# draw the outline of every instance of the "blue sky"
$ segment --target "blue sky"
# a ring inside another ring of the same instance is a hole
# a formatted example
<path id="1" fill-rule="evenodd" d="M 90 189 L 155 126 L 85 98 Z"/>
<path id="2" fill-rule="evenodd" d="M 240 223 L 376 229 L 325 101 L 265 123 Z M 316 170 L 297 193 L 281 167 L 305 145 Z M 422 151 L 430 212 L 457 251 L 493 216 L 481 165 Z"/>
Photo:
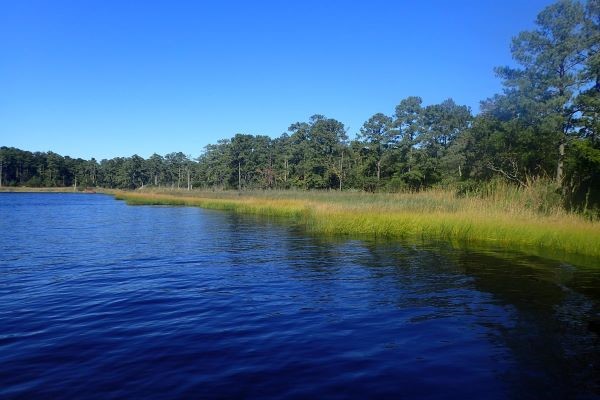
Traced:
<path id="1" fill-rule="evenodd" d="M 346 1 L 118 1 L 98 0 L 66 1 L 0 0 L 0 144 L 35 151 L 52 151 L 73 157 L 102 158 L 180 151 L 197 157 L 205 145 L 232 136 L 237 132 L 278 136 L 294 121 L 304 121 L 317 112 L 344 122 L 351 138 L 371 115 L 379 111 L 390 115 L 400 100 L 411 95 L 420 95 L 426 104 L 436 103 L 450 97 L 477 110 L 479 101 L 501 91 L 500 81 L 493 74 L 493 66 L 510 64 L 509 40 L 520 31 L 532 28 L 535 17 L 550 1 L 535 0 L 469 1 Z"/>

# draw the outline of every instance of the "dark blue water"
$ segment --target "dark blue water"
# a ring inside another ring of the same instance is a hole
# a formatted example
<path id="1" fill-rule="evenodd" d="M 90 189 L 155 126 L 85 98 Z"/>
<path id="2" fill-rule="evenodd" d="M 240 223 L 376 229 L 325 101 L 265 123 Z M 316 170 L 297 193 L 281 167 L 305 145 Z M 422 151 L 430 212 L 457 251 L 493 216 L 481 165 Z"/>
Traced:
<path id="1" fill-rule="evenodd" d="M 60 194 L 4 194 L 0 194 L 0 398 L 105 398 L 516 398 L 593 398 L 600 395 L 600 268 L 587 268 L 515 253 L 472 249 L 457 250 L 445 245 L 322 239 L 305 235 L 292 225 L 194 208 L 156 207 L 131 207 L 104 195 Z"/>

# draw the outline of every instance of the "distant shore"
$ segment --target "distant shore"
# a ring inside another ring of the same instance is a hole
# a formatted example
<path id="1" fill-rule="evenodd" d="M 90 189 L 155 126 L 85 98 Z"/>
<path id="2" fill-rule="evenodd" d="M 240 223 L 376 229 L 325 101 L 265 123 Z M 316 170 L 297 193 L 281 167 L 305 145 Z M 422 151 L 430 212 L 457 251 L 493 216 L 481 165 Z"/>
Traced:
<path id="1" fill-rule="evenodd" d="M 95 193 L 96 189 L 75 188 L 71 186 L 69 187 L 41 187 L 9 186 L 0 187 L 0 192 L 11 192 L 34 193 Z"/>

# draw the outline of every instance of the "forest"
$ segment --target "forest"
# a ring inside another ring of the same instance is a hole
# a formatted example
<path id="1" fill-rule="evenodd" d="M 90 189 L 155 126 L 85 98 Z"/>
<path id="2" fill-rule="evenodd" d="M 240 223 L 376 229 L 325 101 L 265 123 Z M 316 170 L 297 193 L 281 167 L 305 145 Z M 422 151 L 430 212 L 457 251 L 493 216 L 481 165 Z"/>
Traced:
<path id="1" fill-rule="evenodd" d="M 537 184 L 561 197 L 566 208 L 576 211 L 591 210 L 600 216 L 600 42 L 600 0 L 583 1 L 563 0 L 549 6 L 538 14 L 534 30 L 519 33 L 510 44 L 514 65 L 497 67 L 494 71 L 503 84 L 503 92 L 481 101 L 480 111 L 475 116 L 468 106 L 458 104 L 450 98 L 438 104 L 425 104 L 419 96 L 411 96 L 400 100 L 391 113 L 377 113 L 369 118 L 352 139 L 343 122 L 323 115 L 313 115 L 306 121 L 294 122 L 278 137 L 240 133 L 207 146 L 197 159 L 186 153 L 154 154 L 146 159 L 137 155 L 102 160 L 74 158 L 50 152 L 32 152 L 10 147 L 0 147 L 0 186 L 59 187 L 72 186 L 76 188 L 95 187 L 133 189 L 150 186 L 185 189 L 300 189 L 356 190 L 374 192 L 419 191 L 434 187 L 450 188 L 460 193 L 474 192 L 491 181 L 504 180 L 521 187 Z"/>

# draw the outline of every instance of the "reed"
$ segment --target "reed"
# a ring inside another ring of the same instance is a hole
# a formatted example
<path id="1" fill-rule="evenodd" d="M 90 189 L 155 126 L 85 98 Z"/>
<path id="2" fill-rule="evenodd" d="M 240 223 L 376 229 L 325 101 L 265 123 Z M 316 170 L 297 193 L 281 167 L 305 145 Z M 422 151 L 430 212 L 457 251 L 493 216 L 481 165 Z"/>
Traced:
<path id="1" fill-rule="evenodd" d="M 242 213 L 286 218 L 301 226 L 309 232 L 321 234 L 394 238 L 416 238 L 453 241 L 462 243 L 493 244 L 514 248 L 544 250 L 600 257 L 600 222 L 586 220 L 559 207 L 540 207 L 532 202 L 530 194 L 507 190 L 503 194 L 500 187 L 492 193 L 458 197 L 453 192 L 441 189 L 415 193 L 385 194 L 373 194 L 358 192 L 319 192 L 263 191 L 248 192 L 176 191 L 113 192 L 116 198 L 133 205 L 160 205 L 193 206 Z"/>

